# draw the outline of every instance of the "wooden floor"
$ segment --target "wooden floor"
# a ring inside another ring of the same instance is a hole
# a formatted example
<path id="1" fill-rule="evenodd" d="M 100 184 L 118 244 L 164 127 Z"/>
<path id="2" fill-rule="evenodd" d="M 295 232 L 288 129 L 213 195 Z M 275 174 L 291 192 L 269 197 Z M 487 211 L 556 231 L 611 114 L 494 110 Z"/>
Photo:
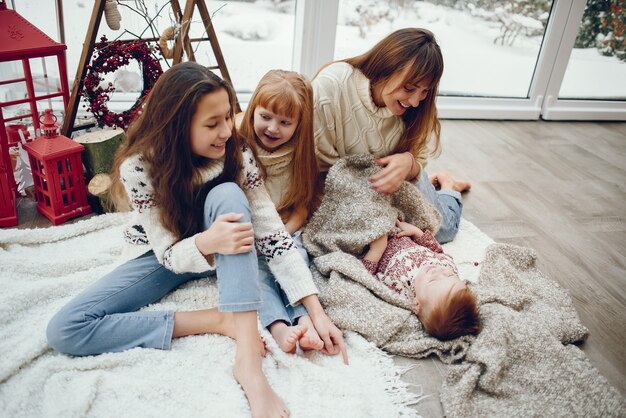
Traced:
<path id="1" fill-rule="evenodd" d="M 536 250 L 540 269 L 567 290 L 573 299 L 583 324 L 589 328 L 590 336 L 581 346 L 593 364 L 608 380 L 626 396 L 626 123 L 589 123 L 486 121 L 449 121 L 443 121 L 443 151 L 441 157 L 428 164 L 428 172 L 446 170 L 459 178 L 471 180 L 473 186 L 470 192 L 464 195 L 464 216 L 496 241 L 528 246 Z M 417 370 L 411 371 L 408 380 L 421 385 L 426 395 L 433 394 L 417 408 L 423 416 L 441 416 L 437 393 L 446 369 L 439 361 L 429 359 L 418 362 Z"/>
<path id="2" fill-rule="evenodd" d="M 537 250 L 541 270 L 566 288 L 573 299 L 582 321 L 590 329 L 590 337 L 581 347 L 599 370 L 622 394 L 626 392 L 626 123 L 590 123 L 483 121 L 443 121 L 443 152 L 440 158 L 429 163 L 428 172 L 444 170 L 473 183 L 472 190 L 464 196 L 464 216 L 496 241 L 528 246 Z M 420 387 L 428 397 L 416 407 L 423 416 L 442 416 L 438 393 L 446 369 L 438 360 L 428 359 L 419 361 L 397 358 L 399 364 L 417 364 L 404 378 Z M 49 222 L 37 214 L 31 201 L 22 198 L 19 207 L 20 227 L 48 226 Z"/>

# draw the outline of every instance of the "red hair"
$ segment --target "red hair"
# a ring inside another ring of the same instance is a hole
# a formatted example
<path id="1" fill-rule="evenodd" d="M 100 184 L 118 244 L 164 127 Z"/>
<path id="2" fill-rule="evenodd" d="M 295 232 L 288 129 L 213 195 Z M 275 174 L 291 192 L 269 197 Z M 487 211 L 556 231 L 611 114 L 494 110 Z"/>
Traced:
<path id="1" fill-rule="evenodd" d="M 479 333 L 481 328 L 475 294 L 468 288 L 464 288 L 452 293 L 434 307 L 426 314 L 422 315 L 418 315 L 427 333 L 440 340 L 449 340 L 468 334 L 475 335 Z"/>
<path id="2" fill-rule="evenodd" d="M 271 70 L 263 76 L 251 98 L 240 127 L 239 132 L 253 149 L 257 146 L 254 128 L 254 110 L 259 106 L 265 108 L 274 113 L 298 120 L 298 125 L 290 141 L 294 142 L 294 154 L 290 166 L 292 181 L 283 201 L 276 206 L 279 213 L 299 206 L 306 207 L 310 212 L 315 203 L 316 194 L 319 172 L 315 151 L 313 128 L 313 91 L 310 81 L 296 72 L 279 70 Z"/>

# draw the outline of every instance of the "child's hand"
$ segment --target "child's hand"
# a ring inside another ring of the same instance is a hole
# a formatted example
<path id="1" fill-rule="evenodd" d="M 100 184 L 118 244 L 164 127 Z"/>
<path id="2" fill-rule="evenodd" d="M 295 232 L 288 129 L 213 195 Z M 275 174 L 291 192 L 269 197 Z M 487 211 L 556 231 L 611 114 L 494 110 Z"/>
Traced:
<path id="1" fill-rule="evenodd" d="M 305 224 L 308 214 L 308 208 L 300 206 L 291 212 L 289 218 L 285 224 L 285 228 L 290 235 L 291 235 L 299 229 Z"/>
<path id="2" fill-rule="evenodd" d="M 368 252 L 364 255 L 364 260 L 372 261 L 377 263 L 381 259 L 384 252 L 387 246 L 388 238 L 386 234 L 385 234 L 370 243 Z"/>
<path id="3" fill-rule="evenodd" d="M 342 354 L 344 364 L 349 365 L 347 350 L 343 338 L 343 334 L 326 314 L 322 312 L 317 314 L 311 315 L 311 319 L 320 337 L 324 343 L 324 347 L 321 351 L 325 354 L 330 355 Z"/>
<path id="4" fill-rule="evenodd" d="M 196 236 L 195 243 L 200 252 L 204 255 L 219 253 L 222 254 L 234 254 L 247 253 L 253 249 L 254 241 L 254 231 L 251 223 L 241 223 L 237 222 L 243 217 L 243 214 L 231 213 L 219 215 L 209 228 Z"/>
<path id="5" fill-rule="evenodd" d="M 416 239 L 420 238 L 423 234 L 422 230 L 416 226 L 409 223 L 398 220 L 396 220 L 396 225 L 401 231 L 395 236 L 400 237 L 405 236 L 412 237 Z"/>

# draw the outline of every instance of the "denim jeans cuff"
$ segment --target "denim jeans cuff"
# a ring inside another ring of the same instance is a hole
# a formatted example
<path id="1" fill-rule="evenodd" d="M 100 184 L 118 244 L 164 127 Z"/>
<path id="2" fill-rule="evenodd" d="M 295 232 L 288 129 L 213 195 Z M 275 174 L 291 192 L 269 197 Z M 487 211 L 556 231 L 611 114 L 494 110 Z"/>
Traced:
<path id="1" fill-rule="evenodd" d="M 460 202 L 462 198 L 461 195 L 461 193 L 453 190 L 443 189 L 444 190 L 439 190 L 437 193 L 441 195 L 448 195 L 456 199 Z"/>
<path id="2" fill-rule="evenodd" d="M 168 350 L 171 348 L 173 336 L 174 320 L 174 311 L 168 311 L 164 314 L 166 314 L 166 328 L 162 344 L 162 350 Z"/>
<path id="3" fill-rule="evenodd" d="M 277 321 L 282 321 L 289 325 L 293 325 L 293 321 L 286 314 L 284 315 L 277 314 L 275 315 L 264 315 L 262 318 L 260 314 L 259 317 L 261 324 L 264 328 L 267 328 L 272 324 Z"/>
<path id="4" fill-rule="evenodd" d="M 253 311 L 257 311 L 263 306 L 263 302 L 260 300 L 255 302 L 235 303 L 228 303 L 220 304 L 218 308 L 220 312 L 238 312 Z"/>

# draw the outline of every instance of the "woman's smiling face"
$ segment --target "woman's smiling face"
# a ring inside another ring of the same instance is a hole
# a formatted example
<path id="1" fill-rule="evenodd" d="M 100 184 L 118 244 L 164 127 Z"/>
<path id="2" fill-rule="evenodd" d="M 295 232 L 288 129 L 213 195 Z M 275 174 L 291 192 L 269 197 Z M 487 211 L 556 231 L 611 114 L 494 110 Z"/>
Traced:
<path id="1" fill-rule="evenodd" d="M 431 88 L 429 80 L 413 81 L 405 83 L 406 74 L 410 68 L 408 68 L 403 71 L 397 73 L 378 87 L 374 87 L 372 93 L 375 104 L 379 107 L 386 107 L 395 115 L 400 116 L 404 114 L 409 107 L 418 107 L 420 102 L 426 98 Z"/>

